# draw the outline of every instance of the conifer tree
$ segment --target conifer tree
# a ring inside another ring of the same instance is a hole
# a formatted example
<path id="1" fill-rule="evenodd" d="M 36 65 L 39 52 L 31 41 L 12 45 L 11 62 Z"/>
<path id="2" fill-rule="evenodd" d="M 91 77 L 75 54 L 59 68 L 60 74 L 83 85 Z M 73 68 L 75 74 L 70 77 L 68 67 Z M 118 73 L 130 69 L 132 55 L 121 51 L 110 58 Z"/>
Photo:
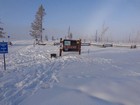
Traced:
<path id="1" fill-rule="evenodd" d="M 31 23 L 31 28 L 30 35 L 37 40 L 42 41 L 40 42 L 44 41 L 42 39 L 42 33 L 44 29 L 43 26 L 43 18 L 45 15 L 45 10 L 42 5 L 41 5 L 36 13 L 35 17 L 35 21 L 34 19 L 33 23 Z"/>

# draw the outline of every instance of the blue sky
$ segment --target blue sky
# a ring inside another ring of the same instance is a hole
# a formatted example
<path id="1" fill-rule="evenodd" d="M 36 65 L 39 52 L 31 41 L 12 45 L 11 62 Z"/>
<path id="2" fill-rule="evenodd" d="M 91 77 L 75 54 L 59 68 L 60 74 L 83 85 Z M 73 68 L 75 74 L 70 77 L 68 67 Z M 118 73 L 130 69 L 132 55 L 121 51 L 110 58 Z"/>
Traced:
<path id="1" fill-rule="evenodd" d="M 43 34 L 48 36 L 51 37 L 52 35 L 56 37 L 61 37 L 67 35 L 68 28 L 69 26 L 71 27 L 71 31 L 76 38 L 81 37 L 87 37 L 91 38 L 91 37 L 95 36 L 96 31 L 96 29 L 99 35 L 101 31 L 104 23 L 105 27 L 109 27 L 109 28 L 105 35 L 107 38 L 107 36 L 113 38 L 128 38 L 128 36 L 135 38 L 137 34 L 140 30 L 140 0 L 0 0 L 0 21 L 4 23 L 0 25 L 4 27 L 4 28 L 7 33 L 7 35 L 9 35 L 14 38 L 17 37 L 18 39 L 27 38 L 32 38 L 29 36 L 29 32 L 31 24 L 34 20 L 36 12 L 37 11 L 39 6 L 42 4 L 45 9 L 46 13 L 44 20 L 43 27 L 44 25 L 45 30 Z"/>

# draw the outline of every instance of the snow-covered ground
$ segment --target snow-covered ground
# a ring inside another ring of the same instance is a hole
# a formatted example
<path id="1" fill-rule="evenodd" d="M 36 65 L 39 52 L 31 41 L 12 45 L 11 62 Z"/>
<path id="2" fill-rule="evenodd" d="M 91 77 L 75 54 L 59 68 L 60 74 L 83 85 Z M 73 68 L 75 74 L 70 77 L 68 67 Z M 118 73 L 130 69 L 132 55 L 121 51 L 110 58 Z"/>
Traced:
<path id="1" fill-rule="evenodd" d="M 0 55 L 0 105 L 139 105 L 140 103 L 140 52 L 140 48 L 135 49 L 123 48 L 100 48 L 92 46 L 88 46 L 82 47 L 82 53 L 83 54 L 79 55 L 75 52 L 63 53 L 63 56 L 56 59 L 54 58 L 50 58 L 50 53 L 57 53 L 58 56 L 59 46 L 52 46 L 51 44 L 43 46 L 32 46 L 33 41 L 15 41 L 13 46 L 9 46 L 9 52 L 6 56 L 7 71 L 3 70 L 3 55 Z"/>

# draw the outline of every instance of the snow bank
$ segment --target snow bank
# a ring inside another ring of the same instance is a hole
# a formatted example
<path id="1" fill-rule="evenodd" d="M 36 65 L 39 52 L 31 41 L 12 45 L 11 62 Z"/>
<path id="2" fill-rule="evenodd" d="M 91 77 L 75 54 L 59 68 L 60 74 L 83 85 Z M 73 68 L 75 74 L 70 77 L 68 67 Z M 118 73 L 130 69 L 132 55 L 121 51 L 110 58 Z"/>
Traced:
<path id="1" fill-rule="evenodd" d="M 140 101 L 139 99 L 140 95 L 140 69 L 140 54 L 139 56 L 140 48 L 135 49 L 119 48 L 101 48 L 89 46 L 82 47 L 82 55 L 78 55 L 78 53 L 63 53 L 63 56 L 56 59 L 54 58 L 50 58 L 50 53 L 55 53 L 58 55 L 59 50 L 57 46 L 48 45 L 44 46 L 40 46 L 38 45 L 34 47 L 31 42 L 23 41 L 17 41 L 14 45 L 9 47 L 9 52 L 6 56 L 7 69 L 5 72 L 3 69 L 3 64 L 2 55 L 0 55 L 0 105 L 94 105 L 139 105 Z"/>

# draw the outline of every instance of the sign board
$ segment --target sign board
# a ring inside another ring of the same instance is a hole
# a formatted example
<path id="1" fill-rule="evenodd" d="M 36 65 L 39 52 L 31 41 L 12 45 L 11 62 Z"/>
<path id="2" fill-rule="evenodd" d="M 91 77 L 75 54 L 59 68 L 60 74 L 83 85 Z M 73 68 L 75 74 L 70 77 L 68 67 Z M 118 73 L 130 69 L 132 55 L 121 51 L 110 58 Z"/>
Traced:
<path id="1" fill-rule="evenodd" d="M 0 54 L 8 53 L 8 43 L 6 42 L 0 42 Z"/>
<path id="2" fill-rule="evenodd" d="M 79 50 L 80 46 L 79 48 L 80 44 L 80 41 L 78 40 L 72 40 L 66 39 L 64 40 L 63 41 L 63 50 L 64 52 L 73 51 L 79 51 Z"/>

